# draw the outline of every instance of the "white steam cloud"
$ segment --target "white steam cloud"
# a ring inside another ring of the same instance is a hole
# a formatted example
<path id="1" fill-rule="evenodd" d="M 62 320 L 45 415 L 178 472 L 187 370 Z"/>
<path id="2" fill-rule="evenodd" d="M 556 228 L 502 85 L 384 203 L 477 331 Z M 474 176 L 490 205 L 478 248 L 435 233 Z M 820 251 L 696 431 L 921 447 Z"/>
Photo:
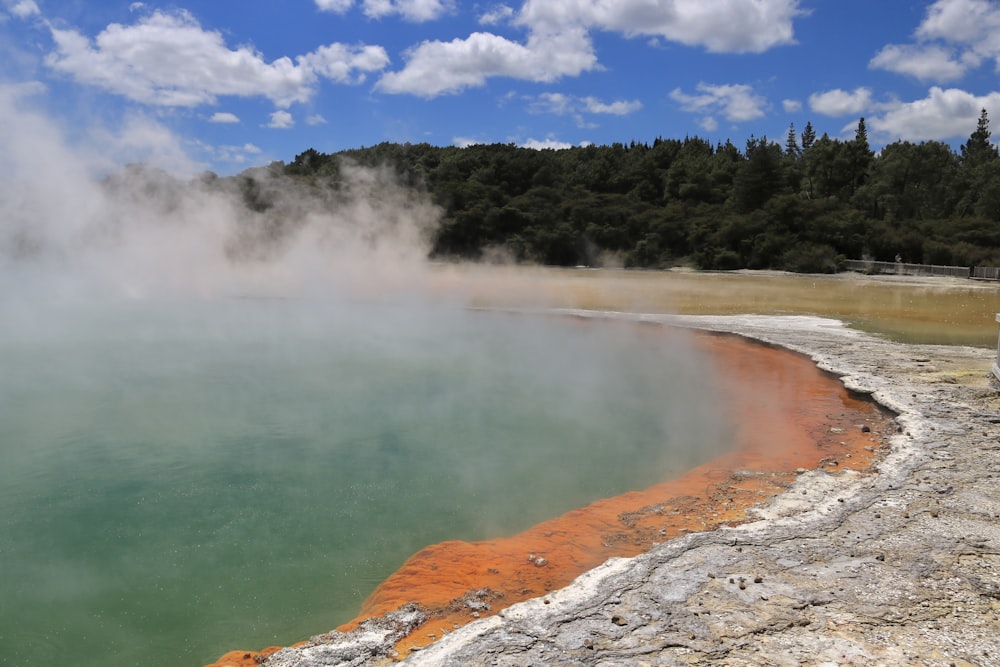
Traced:
<path id="1" fill-rule="evenodd" d="M 211 296 L 241 294 L 299 295 L 303 290 L 369 288 L 382 279 L 406 282 L 405 273 L 419 271 L 426 261 L 429 232 L 440 214 L 425 195 L 397 184 L 391 171 L 343 165 L 337 182 L 330 184 L 305 183 L 282 176 L 280 170 L 256 169 L 231 178 L 179 178 L 153 166 L 132 165 L 108 171 L 107 158 L 69 145 L 57 126 L 42 114 L 25 108 L 25 99 L 0 91 L 0 153 L 6 157 L 0 166 L 0 263 L 9 293 L 49 287 L 64 295 L 89 293 L 138 298 L 165 295 Z M 147 132 L 160 155 L 176 158 L 166 147 L 172 142 L 161 133 Z M 117 139 L 117 144 L 134 147 L 136 131 L 133 123 Z M 116 137 L 102 132 L 103 145 L 115 145 Z"/>

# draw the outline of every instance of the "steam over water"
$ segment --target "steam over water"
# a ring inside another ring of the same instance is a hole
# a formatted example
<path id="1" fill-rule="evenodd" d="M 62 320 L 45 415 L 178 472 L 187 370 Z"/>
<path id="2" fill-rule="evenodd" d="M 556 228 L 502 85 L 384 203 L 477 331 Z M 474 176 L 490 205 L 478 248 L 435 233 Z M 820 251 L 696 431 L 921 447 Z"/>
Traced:
<path id="1" fill-rule="evenodd" d="M 145 168 L 95 178 L 100 162 L 65 146 L 56 127 L 1 94 L 0 151 L 9 157 L 0 173 L 0 661 L 7 664 L 146 665 L 204 664 L 229 649 L 295 641 L 348 620 L 371 589 L 421 546 L 447 539 L 472 540 L 510 533 L 598 498 L 649 485 L 712 456 L 728 438 L 713 409 L 710 366 L 677 340 L 619 325 L 595 326 L 564 320 L 466 310 L 460 290 L 439 288 L 424 262 L 426 233 L 437 212 L 421 195 L 396 186 L 384 172 L 349 169 L 339 189 L 302 188 L 257 174 L 256 206 L 246 206 L 246 191 L 218 183 L 174 179 Z"/>

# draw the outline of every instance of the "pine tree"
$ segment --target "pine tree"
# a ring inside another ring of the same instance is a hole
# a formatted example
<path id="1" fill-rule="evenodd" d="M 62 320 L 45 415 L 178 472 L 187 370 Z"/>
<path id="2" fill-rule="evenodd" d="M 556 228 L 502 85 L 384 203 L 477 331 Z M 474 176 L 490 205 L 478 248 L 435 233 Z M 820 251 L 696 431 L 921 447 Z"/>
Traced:
<path id="1" fill-rule="evenodd" d="M 870 149 L 865 121 L 864 117 L 860 117 L 856 131 L 855 142 L 860 150 L 866 152 L 870 152 Z"/>
<path id="2" fill-rule="evenodd" d="M 975 167 L 989 162 L 998 157 L 998 149 L 990 142 L 991 134 L 989 128 L 989 120 L 986 108 L 981 111 L 976 130 L 971 135 L 967 143 L 961 146 L 961 163 L 963 167 Z"/>
<path id="3" fill-rule="evenodd" d="M 815 143 L 816 139 L 816 135 L 810 120 L 806 125 L 801 135 L 801 147 L 803 152 L 808 151 Z"/>
<path id="4" fill-rule="evenodd" d="M 795 130 L 794 123 L 791 123 L 787 135 L 785 147 L 785 156 L 793 159 L 798 158 L 801 154 L 801 150 L 799 147 Z"/>
<path id="5" fill-rule="evenodd" d="M 869 144 L 865 119 L 861 117 L 857 126 L 854 141 L 847 145 L 850 167 L 849 191 L 852 196 L 866 180 L 874 157 Z"/>

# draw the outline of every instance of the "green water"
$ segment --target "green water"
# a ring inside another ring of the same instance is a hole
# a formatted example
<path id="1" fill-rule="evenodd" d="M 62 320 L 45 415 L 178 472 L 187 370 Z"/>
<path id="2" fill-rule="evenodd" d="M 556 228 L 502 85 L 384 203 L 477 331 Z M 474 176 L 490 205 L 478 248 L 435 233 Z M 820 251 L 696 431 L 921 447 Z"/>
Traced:
<path id="1" fill-rule="evenodd" d="M 420 547 L 446 539 L 477 539 L 512 533 L 592 500 L 648 485 L 718 453 L 726 428 L 713 413 L 710 360 L 699 358 L 681 343 L 622 325 L 583 326 L 574 322 L 465 311 L 452 306 L 240 299 L 201 301 L 35 302 L 25 299 L 5 305 L 0 350 L 0 665 L 202 665 L 229 650 L 291 643 L 349 620 L 372 588 Z"/>

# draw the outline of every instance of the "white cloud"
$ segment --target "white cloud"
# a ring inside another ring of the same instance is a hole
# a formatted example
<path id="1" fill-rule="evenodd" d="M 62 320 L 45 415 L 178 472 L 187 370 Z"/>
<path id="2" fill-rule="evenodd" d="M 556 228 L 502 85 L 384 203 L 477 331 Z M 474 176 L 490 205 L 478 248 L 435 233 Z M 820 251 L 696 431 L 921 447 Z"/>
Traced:
<path id="1" fill-rule="evenodd" d="M 241 145 L 222 145 L 214 146 L 206 144 L 202 142 L 196 142 L 196 147 L 203 153 L 210 158 L 212 162 L 236 165 L 245 165 L 249 163 L 263 152 L 258 146 L 248 143 Z"/>
<path id="2" fill-rule="evenodd" d="M 801 100 L 790 99 L 782 100 L 782 104 L 783 108 L 786 113 L 793 113 L 801 111 L 803 106 Z"/>
<path id="3" fill-rule="evenodd" d="M 815 93 L 809 96 L 809 107 L 815 112 L 830 116 L 841 116 L 861 113 L 871 106 L 871 89 L 860 87 L 849 93 L 841 89 L 835 89 L 819 93 Z"/>
<path id="4" fill-rule="evenodd" d="M 353 4 L 353 0 L 315 0 L 315 4 L 320 11 L 325 11 L 335 13 L 344 13 L 350 9 Z"/>
<path id="5" fill-rule="evenodd" d="M 871 59 L 870 66 L 912 76 L 925 81 L 949 82 L 959 80 L 970 70 L 979 67 L 984 60 L 993 59 L 1000 71 L 1000 4 L 986 0 L 936 0 L 928 8 L 924 19 L 914 33 L 917 43 L 904 45 L 890 44 L 884 47 Z"/>
<path id="6" fill-rule="evenodd" d="M 281 108 L 307 100 L 314 94 L 319 75 L 340 82 L 356 82 L 364 79 L 364 73 L 382 68 L 389 62 L 384 50 L 379 47 L 331 44 L 294 60 L 286 56 L 267 63 L 261 54 L 248 46 L 228 49 L 220 32 L 204 30 L 189 13 L 182 11 L 170 14 L 157 11 L 132 25 L 110 24 L 93 41 L 76 31 L 50 28 L 57 49 L 46 58 L 46 63 L 55 70 L 71 75 L 79 82 L 99 87 L 141 103 L 163 106 L 193 106 L 215 103 L 218 96 L 265 97 Z"/>
<path id="7" fill-rule="evenodd" d="M 543 93 L 534 98 L 528 98 L 529 102 L 528 111 L 532 113 L 543 113 L 564 116 L 568 115 L 573 117 L 578 127 L 589 129 L 597 127 L 594 123 L 586 121 L 585 114 L 599 114 L 624 116 L 642 109 L 642 103 L 637 100 L 620 100 L 608 103 L 592 96 L 579 97 L 557 93 Z"/>
<path id="8" fill-rule="evenodd" d="M 637 100 L 620 100 L 609 103 L 604 102 L 594 96 L 579 97 L 566 95 L 561 93 L 543 93 L 531 101 L 529 111 L 536 113 L 547 113 L 557 115 L 563 115 L 588 113 L 593 114 L 627 115 L 641 109 L 643 104 Z"/>
<path id="9" fill-rule="evenodd" d="M 918 39 L 929 40 L 939 39 L 952 42 L 973 44 L 989 38 L 991 33 L 1000 27 L 1000 7 L 986 0 L 938 0 L 929 6 L 924 20 L 915 32 Z"/>
<path id="10" fill-rule="evenodd" d="M 550 138 L 539 140 L 530 138 L 519 145 L 522 147 L 538 150 L 552 149 L 557 150 L 572 148 L 573 145 L 569 143 L 560 141 Z"/>
<path id="11" fill-rule="evenodd" d="M 767 106 L 765 98 L 756 94 L 750 86 L 745 84 L 715 85 L 700 83 L 696 85 L 697 95 L 690 95 L 677 88 L 670 93 L 670 98 L 679 103 L 683 110 L 708 116 L 719 112 L 730 122 L 742 122 L 763 117 Z"/>
<path id="12" fill-rule="evenodd" d="M 671 2 L 642 0 L 526 0 L 518 17 L 519 22 L 539 31 L 550 32 L 573 26 L 617 32 L 630 36 L 660 36 L 668 40 L 691 46 L 701 46 L 712 52 L 762 52 L 779 45 L 794 43 L 793 19 L 805 13 L 799 6 L 799 0 L 676 0 Z"/>
<path id="13" fill-rule="evenodd" d="M 561 93 L 543 93 L 533 100 L 529 106 L 529 111 L 533 113 L 548 113 L 558 115 L 564 115 L 570 112 L 572 107 L 573 98 Z"/>
<path id="14" fill-rule="evenodd" d="M 699 120 L 698 124 L 701 128 L 707 132 L 714 132 L 718 129 L 719 125 L 717 120 L 712 116 L 706 116 Z"/>
<path id="15" fill-rule="evenodd" d="M 294 120 L 292 116 L 288 111 L 280 110 L 270 114 L 270 120 L 266 127 L 276 129 L 286 129 L 294 126 Z"/>
<path id="16" fill-rule="evenodd" d="M 453 4 L 451 0 L 363 0 L 363 12 L 371 18 L 380 18 L 396 14 L 400 15 L 405 20 L 416 22 L 424 22 L 436 19 L 453 10 Z"/>
<path id="17" fill-rule="evenodd" d="M 590 40 L 582 30 L 566 30 L 558 34 L 543 36 L 533 33 L 524 45 L 490 33 L 477 32 L 464 39 L 456 39 L 449 42 L 425 41 L 408 52 L 404 69 L 382 75 L 376 88 L 389 93 L 409 93 L 425 97 L 433 97 L 447 93 L 455 93 L 465 88 L 483 86 L 489 77 L 500 76 L 539 82 L 550 82 L 565 76 L 573 76 L 596 67 L 596 59 Z"/>
<path id="18" fill-rule="evenodd" d="M 594 97 L 590 96 L 581 99 L 587 112 L 595 114 L 606 114 L 622 116 L 628 115 L 641 109 L 643 104 L 637 100 L 619 100 L 609 103 L 605 103 Z"/>
<path id="19" fill-rule="evenodd" d="M 966 138 L 975 130 L 979 115 L 983 108 L 1000 113 L 1000 91 L 983 96 L 977 96 L 963 90 L 932 87 L 925 98 L 909 102 L 892 104 L 884 113 L 865 119 L 868 129 L 889 141 L 900 139 L 915 141 Z"/>
<path id="20" fill-rule="evenodd" d="M 40 10 L 37 4 L 34 0 L 7 0 L 6 4 L 11 14 L 20 19 L 26 19 L 35 16 L 40 15 Z"/>
<path id="21" fill-rule="evenodd" d="M 29 81 L 13 84 L 0 84 L 0 99 L 18 100 L 23 98 L 41 95 L 47 92 L 48 88 L 45 84 L 39 81 Z"/>
<path id="22" fill-rule="evenodd" d="M 314 114 L 306 117 L 306 124 L 312 126 L 316 126 L 326 124 L 327 120 L 323 116 L 319 114 Z"/>
<path id="23" fill-rule="evenodd" d="M 882 48 L 869 62 L 869 67 L 909 75 L 921 80 L 950 81 L 960 79 L 971 65 L 978 63 L 967 55 L 962 59 L 956 59 L 954 51 L 940 46 L 930 45 L 900 45 L 890 44 Z"/>
<path id="24" fill-rule="evenodd" d="M 215 123 L 230 124 L 239 123 L 240 119 L 235 114 L 227 112 L 215 112 L 209 119 L 209 121 Z"/>
<path id="25" fill-rule="evenodd" d="M 548 82 L 599 68 L 590 34 L 593 29 L 618 32 L 630 37 L 641 35 L 658 37 L 718 52 L 761 52 L 780 44 L 794 43 L 792 20 L 805 12 L 799 9 L 799 0 L 688 0 L 658 1 L 640 0 L 527 0 L 513 19 L 514 24 L 526 28 L 529 34 L 523 43 L 490 33 L 479 32 L 447 42 L 426 41 L 409 50 L 403 70 L 384 74 L 376 87 L 387 93 L 409 93 L 429 98 L 483 85 L 491 77 L 502 76 L 536 82 Z M 366 14 L 380 15 L 402 5 L 402 0 L 365 0 Z M 481 14 L 480 23 L 492 25 L 505 21 L 510 14 L 505 4 Z M 424 0 L 436 5 L 438 0 Z"/>
<path id="26" fill-rule="evenodd" d="M 364 81 L 367 73 L 384 69 L 389 63 L 389 58 L 384 48 L 380 46 L 350 46 L 338 43 L 320 47 L 313 52 L 298 58 L 300 65 L 324 77 L 340 83 L 360 83 Z"/>
<path id="27" fill-rule="evenodd" d="M 453 145 L 457 147 L 463 148 L 468 147 L 474 145 L 481 145 L 485 143 L 479 140 L 467 137 L 454 137 L 452 140 Z"/>
<path id="28" fill-rule="evenodd" d="M 501 4 L 492 8 L 488 11 L 482 14 L 479 18 L 480 25 L 497 25 L 509 22 L 514 17 L 515 12 L 510 6 Z"/>

